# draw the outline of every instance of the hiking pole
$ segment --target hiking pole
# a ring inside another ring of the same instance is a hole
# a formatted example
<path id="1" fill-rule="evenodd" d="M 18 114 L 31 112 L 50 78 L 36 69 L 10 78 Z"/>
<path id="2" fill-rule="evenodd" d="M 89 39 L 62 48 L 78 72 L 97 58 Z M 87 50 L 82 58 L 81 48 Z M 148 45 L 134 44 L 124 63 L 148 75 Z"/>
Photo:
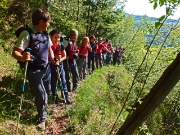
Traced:
<path id="1" fill-rule="evenodd" d="M 57 65 L 56 67 L 57 77 L 60 77 L 58 78 L 59 80 L 59 85 L 62 93 L 61 93 L 63 97 L 65 103 L 65 107 L 67 111 L 69 120 L 70 121 L 70 125 L 71 125 L 71 121 L 70 117 L 69 112 L 67 109 L 67 103 L 65 97 L 65 93 L 63 89 L 62 82 L 61 83 L 60 73 Z"/>
<path id="2" fill-rule="evenodd" d="M 65 106 L 66 106 L 66 102 L 65 95 L 63 88 L 61 79 L 60 74 L 58 67 L 59 66 L 56 66 L 57 78 L 59 81 L 59 85 L 61 92 L 62 98 L 63 98 L 65 102 Z"/>
<path id="3" fill-rule="evenodd" d="M 18 130 L 19 126 L 20 116 L 22 114 L 20 114 L 22 110 L 22 105 L 24 97 L 24 90 L 26 82 L 26 78 L 28 63 L 28 61 L 26 61 L 25 66 L 24 77 L 21 90 L 21 94 L 20 105 L 18 113 L 19 111 L 18 115 L 17 124 L 17 128 L 16 132 L 17 130 L 16 134 L 18 134 Z M 31 50 L 32 49 L 28 48 L 27 47 L 26 52 L 30 52 Z"/>

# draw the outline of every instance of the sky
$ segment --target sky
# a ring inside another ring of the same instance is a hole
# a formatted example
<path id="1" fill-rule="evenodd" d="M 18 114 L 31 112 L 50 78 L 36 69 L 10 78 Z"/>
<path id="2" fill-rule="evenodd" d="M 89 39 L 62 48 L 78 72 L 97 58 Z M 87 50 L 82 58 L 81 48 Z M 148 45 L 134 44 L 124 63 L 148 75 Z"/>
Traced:
<path id="1" fill-rule="evenodd" d="M 165 13 L 165 6 L 161 7 L 158 7 L 158 8 L 154 10 L 153 8 L 153 4 L 151 4 L 150 5 L 149 0 L 127 0 L 126 5 L 125 3 L 125 8 L 124 8 L 126 13 L 127 13 L 135 15 L 146 15 L 150 17 L 158 17 L 156 18 L 163 16 L 161 15 L 165 15 L 166 11 Z M 172 19 L 176 19 L 180 18 L 180 6 L 176 12 L 175 10 L 174 16 L 168 17 Z"/>

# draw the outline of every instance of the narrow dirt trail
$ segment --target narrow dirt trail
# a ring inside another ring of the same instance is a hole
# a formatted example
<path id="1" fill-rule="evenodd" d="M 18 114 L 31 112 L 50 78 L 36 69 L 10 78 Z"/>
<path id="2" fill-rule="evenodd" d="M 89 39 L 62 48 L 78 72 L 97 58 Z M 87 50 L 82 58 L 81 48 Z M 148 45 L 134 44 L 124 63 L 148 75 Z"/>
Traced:
<path id="1" fill-rule="evenodd" d="M 71 124 L 71 122 L 69 114 L 69 110 L 72 106 L 73 108 L 74 103 L 70 104 L 72 105 L 67 105 L 67 109 L 64 103 L 60 103 L 58 104 L 50 104 L 48 108 L 48 118 L 46 124 L 46 130 L 45 130 L 43 135 L 61 135 L 66 134 L 72 131 Z M 71 99 L 73 99 L 76 94 L 73 92 L 71 92 L 70 95 Z"/>

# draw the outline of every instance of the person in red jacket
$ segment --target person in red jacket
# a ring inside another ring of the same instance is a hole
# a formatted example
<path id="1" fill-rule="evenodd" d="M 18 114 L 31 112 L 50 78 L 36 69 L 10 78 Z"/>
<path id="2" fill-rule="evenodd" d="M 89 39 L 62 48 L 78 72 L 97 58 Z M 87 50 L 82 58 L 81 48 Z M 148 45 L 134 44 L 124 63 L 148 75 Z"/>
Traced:
<path id="1" fill-rule="evenodd" d="M 80 44 L 78 48 L 79 52 L 79 79 L 82 80 L 80 79 L 85 79 L 85 77 L 86 73 L 85 73 L 87 61 L 88 53 L 88 51 L 92 52 L 92 49 L 89 42 L 89 38 L 88 37 L 84 37 L 82 41 L 82 42 L 81 46 Z"/>
<path id="2" fill-rule="evenodd" d="M 107 52 L 104 48 L 102 51 L 102 63 L 103 65 L 106 64 Z M 104 47 L 108 48 L 109 40 L 107 37 L 106 39 L 103 43 Z"/>
<path id="3" fill-rule="evenodd" d="M 65 103 L 70 104 L 69 96 L 67 87 L 66 83 L 65 74 L 63 66 L 63 62 L 66 58 L 66 52 L 63 45 L 59 42 L 60 36 L 61 36 L 61 32 L 56 29 L 53 29 L 49 34 L 51 38 L 52 43 L 53 45 L 51 47 L 54 53 L 54 58 L 55 56 L 56 63 L 54 64 L 51 63 L 50 68 L 51 66 L 51 88 L 52 94 L 54 98 L 54 101 L 57 105 L 59 101 L 57 86 L 57 81 L 62 84 L 61 89 L 63 92 L 64 90 L 64 97 L 66 101 Z M 58 72 L 59 72 L 59 75 L 61 76 L 58 76 Z M 59 71 L 57 71 L 58 69 Z"/>
<path id="4" fill-rule="evenodd" d="M 70 32 L 70 38 L 68 42 L 68 46 L 65 49 L 67 54 L 67 58 L 64 62 L 63 64 L 64 66 L 66 79 L 67 87 L 69 92 L 76 89 L 78 85 L 78 71 L 76 59 L 78 58 L 78 50 L 76 44 L 76 40 L 78 36 L 78 31 L 76 29 L 72 29 Z M 72 73 L 72 84 L 73 82 L 72 90 L 71 89 L 70 73 Z"/>
<path id="5" fill-rule="evenodd" d="M 100 65 L 100 69 L 103 65 L 102 60 L 102 50 L 104 50 L 108 52 L 110 52 L 104 45 L 102 42 L 102 38 L 100 36 L 98 39 L 96 50 L 96 54 L 95 58 L 96 64 L 96 68 L 98 69 Z"/>
<path id="6" fill-rule="evenodd" d="M 107 49 L 111 52 L 108 52 L 106 56 L 106 61 L 104 62 L 108 65 L 112 64 L 111 63 L 113 53 L 115 52 L 113 47 L 112 46 L 111 42 L 109 45 L 108 43 Z"/>

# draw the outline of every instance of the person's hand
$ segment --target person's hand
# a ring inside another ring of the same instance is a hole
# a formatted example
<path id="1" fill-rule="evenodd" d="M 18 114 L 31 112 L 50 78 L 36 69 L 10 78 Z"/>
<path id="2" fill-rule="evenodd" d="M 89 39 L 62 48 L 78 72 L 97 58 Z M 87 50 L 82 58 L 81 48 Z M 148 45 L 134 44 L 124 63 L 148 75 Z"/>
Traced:
<path id="1" fill-rule="evenodd" d="M 30 52 L 24 52 L 21 59 L 22 62 L 29 61 L 30 61 L 32 56 L 31 56 Z"/>
<path id="2" fill-rule="evenodd" d="M 55 66 L 59 65 L 59 61 L 56 57 L 54 60 L 54 65 L 57 65 Z"/>

